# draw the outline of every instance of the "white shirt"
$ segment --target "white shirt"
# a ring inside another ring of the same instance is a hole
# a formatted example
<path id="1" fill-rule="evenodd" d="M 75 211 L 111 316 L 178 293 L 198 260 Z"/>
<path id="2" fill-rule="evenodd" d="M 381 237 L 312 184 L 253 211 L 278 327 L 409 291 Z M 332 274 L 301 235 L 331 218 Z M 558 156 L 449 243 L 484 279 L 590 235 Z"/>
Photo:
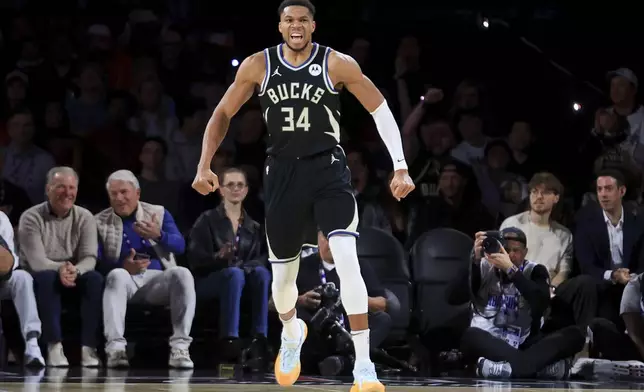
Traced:
<path id="1" fill-rule="evenodd" d="M 10 251 L 14 258 L 14 262 L 13 269 L 16 269 L 19 264 L 19 260 L 15 250 L 14 236 L 14 232 L 13 227 L 8 217 L 4 212 L 0 211 L 0 236 L 4 239 L 8 246 Z"/>
<path id="2" fill-rule="evenodd" d="M 465 141 L 463 141 L 456 146 L 451 152 L 451 156 L 465 164 L 470 165 L 475 161 L 481 161 L 484 157 L 485 148 L 487 144 L 487 139 L 485 143 L 482 147 L 477 147 L 472 145 Z"/>
<path id="3" fill-rule="evenodd" d="M 623 264 L 623 234 L 624 212 L 623 208 L 622 208 L 620 220 L 618 221 L 617 225 L 613 225 L 605 211 L 603 211 L 604 219 L 607 227 L 609 239 L 612 266 L 616 269 L 618 268 L 622 268 Z M 607 270 L 604 275 L 604 280 L 611 280 L 612 270 Z"/>
<path id="4" fill-rule="evenodd" d="M 567 228 L 555 221 L 551 221 L 548 227 L 542 228 L 536 225 L 530 221 L 530 212 L 529 211 L 506 218 L 502 223 L 500 229 L 504 229 L 508 227 L 516 227 L 522 230 L 526 234 L 528 251 L 526 259 L 545 266 L 548 270 L 551 280 L 562 271 L 567 278 L 572 269 L 573 251 L 573 237 L 571 232 Z"/>

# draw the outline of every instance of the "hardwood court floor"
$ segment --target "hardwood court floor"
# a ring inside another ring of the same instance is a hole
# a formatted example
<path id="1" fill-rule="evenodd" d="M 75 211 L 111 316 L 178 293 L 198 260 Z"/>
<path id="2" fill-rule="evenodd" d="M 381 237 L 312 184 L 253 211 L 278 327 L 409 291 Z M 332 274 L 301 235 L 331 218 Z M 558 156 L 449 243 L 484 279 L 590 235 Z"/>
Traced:
<path id="1" fill-rule="evenodd" d="M 98 392 L 153 392 L 157 391 L 180 392 L 215 392 L 219 391 L 242 392 L 274 392 L 283 391 L 306 392 L 321 392 L 350 391 L 349 380 L 327 379 L 318 377 L 302 377 L 295 386 L 288 388 L 278 387 L 271 376 L 250 378 L 208 370 L 202 370 L 185 372 L 161 370 L 139 370 L 123 371 L 75 369 L 49 369 L 38 372 L 25 373 L 21 370 L 0 372 L 0 392 L 75 392 L 79 391 Z M 541 391 L 558 392 L 581 391 L 593 389 L 618 392 L 631 390 L 644 390 L 644 384 L 625 382 L 571 382 L 523 381 L 504 382 L 470 379 L 430 378 L 392 378 L 382 377 L 388 392 L 534 392 Z"/>

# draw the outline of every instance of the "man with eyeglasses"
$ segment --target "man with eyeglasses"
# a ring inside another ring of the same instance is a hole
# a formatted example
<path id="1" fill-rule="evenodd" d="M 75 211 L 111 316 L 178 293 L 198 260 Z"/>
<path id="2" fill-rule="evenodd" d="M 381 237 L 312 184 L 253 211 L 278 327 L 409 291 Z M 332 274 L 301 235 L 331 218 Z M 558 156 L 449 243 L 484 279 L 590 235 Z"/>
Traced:
<path id="1" fill-rule="evenodd" d="M 220 337 L 222 341 L 221 350 L 225 359 L 236 359 L 240 353 L 239 327 L 242 293 L 246 289 L 252 302 L 251 315 L 251 356 L 261 366 L 266 354 L 265 350 L 267 333 L 269 289 L 271 275 L 267 267 L 268 257 L 263 246 L 264 238 L 261 225 L 250 217 L 242 205 L 248 193 L 247 175 L 239 168 L 228 168 L 221 173 L 221 183 L 220 192 L 223 200 L 218 207 L 204 212 L 196 221 L 190 233 L 190 240 L 187 253 L 190 268 L 195 276 L 197 299 L 209 301 L 216 298 L 219 302 Z"/>

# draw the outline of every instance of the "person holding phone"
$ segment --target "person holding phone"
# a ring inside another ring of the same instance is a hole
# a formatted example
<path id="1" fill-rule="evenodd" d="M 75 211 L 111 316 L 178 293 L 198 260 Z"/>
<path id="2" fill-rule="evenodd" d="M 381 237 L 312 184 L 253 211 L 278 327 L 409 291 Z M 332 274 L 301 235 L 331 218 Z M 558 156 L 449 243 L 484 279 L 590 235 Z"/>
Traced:
<path id="1" fill-rule="evenodd" d="M 190 268 L 195 276 L 197 298 L 205 300 L 219 299 L 220 306 L 220 337 L 223 342 L 222 346 L 223 357 L 235 357 L 239 355 L 239 324 L 242 294 L 245 289 L 250 296 L 252 303 L 252 324 L 250 332 L 254 339 L 251 348 L 257 348 L 260 352 L 251 350 L 251 354 L 264 357 L 263 346 L 267 334 L 269 287 L 271 280 L 271 275 L 267 267 L 268 256 L 264 246 L 264 236 L 260 225 L 243 209 L 243 202 L 248 192 L 248 186 L 246 176 L 242 170 L 237 168 L 228 168 L 221 173 L 222 186 L 220 190 L 223 202 L 216 208 L 205 212 L 197 219 L 190 233 L 190 241 L 187 252 Z"/>
<path id="2" fill-rule="evenodd" d="M 174 256 L 184 253 L 185 241 L 171 215 L 164 207 L 141 202 L 139 181 L 131 171 L 119 170 L 110 175 L 106 185 L 111 207 L 96 215 L 99 236 L 98 259 L 98 269 L 107 277 L 103 299 L 103 314 L 108 368 L 129 366 L 124 335 L 127 305 L 131 302 L 170 306 L 173 334 L 170 338 L 170 351 L 169 366 L 175 368 L 194 368 L 188 351 L 192 340 L 190 333 L 196 305 L 194 280 L 188 268 L 178 267 Z"/>

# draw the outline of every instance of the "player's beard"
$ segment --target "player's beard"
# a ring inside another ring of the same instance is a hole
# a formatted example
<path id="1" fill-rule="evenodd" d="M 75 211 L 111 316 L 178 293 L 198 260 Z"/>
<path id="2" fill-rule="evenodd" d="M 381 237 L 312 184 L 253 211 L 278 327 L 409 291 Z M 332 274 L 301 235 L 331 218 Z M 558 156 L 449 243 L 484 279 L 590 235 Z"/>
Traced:
<path id="1" fill-rule="evenodd" d="M 298 53 L 303 51 L 308 48 L 308 47 L 311 42 L 310 40 L 305 43 L 302 47 L 298 49 L 291 47 L 286 39 L 284 42 L 287 47 L 294 52 Z"/>

